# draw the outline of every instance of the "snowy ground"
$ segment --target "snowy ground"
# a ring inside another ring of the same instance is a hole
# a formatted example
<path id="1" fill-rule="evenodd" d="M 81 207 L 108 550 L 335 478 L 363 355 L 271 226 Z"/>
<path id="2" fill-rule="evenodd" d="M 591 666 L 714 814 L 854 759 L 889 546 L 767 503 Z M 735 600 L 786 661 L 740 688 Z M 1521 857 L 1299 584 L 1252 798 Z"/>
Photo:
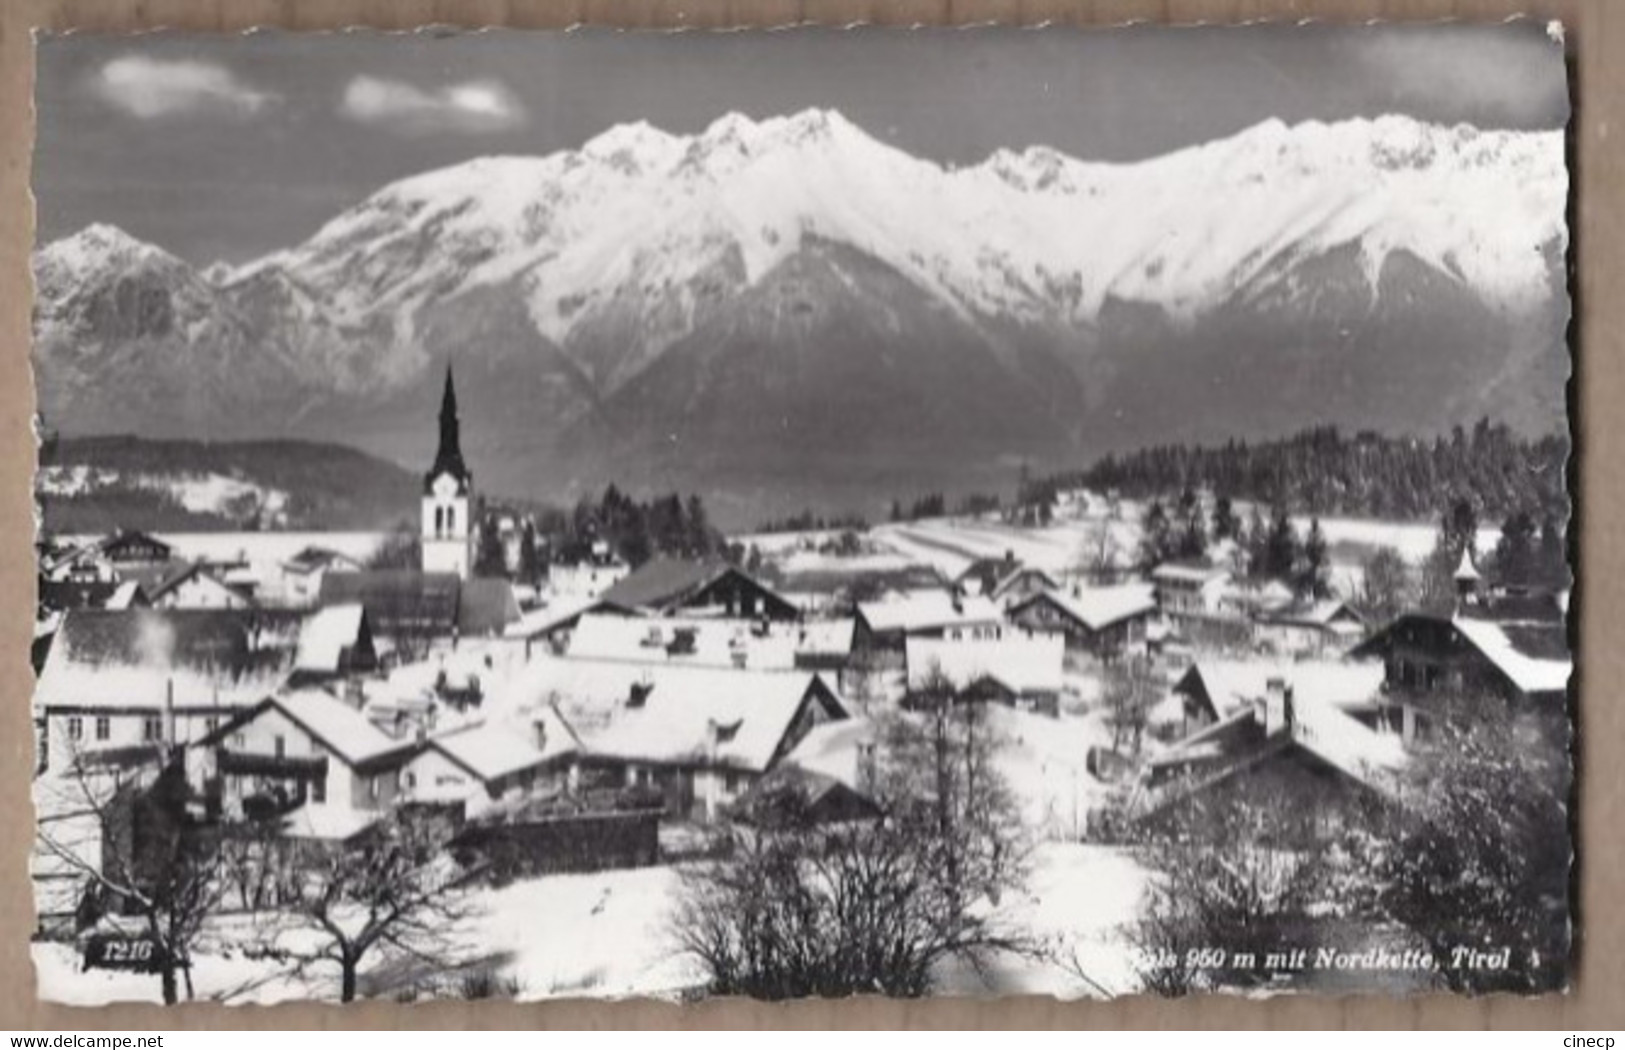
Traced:
<path id="1" fill-rule="evenodd" d="M 669 866 L 581 875 L 549 876 L 481 892 L 463 939 L 480 947 L 472 963 L 517 981 L 520 998 L 657 996 L 671 998 L 699 985 L 704 977 L 693 961 L 676 951 L 670 925 L 680 875 Z M 1133 991 L 1133 971 L 1121 923 L 1136 912 L 1145 874 L 1126 851 L 1098 845 L 1049 843 L 1037 847 L 1027 888 L 1000 905 L 1007 921 L 1045 949 L 1039 956 L 999 957 L 983 975 L 961 967 L 942 975 L 945 994 L 1030 993 L 1073 997 L 1100 993 L 1069 971 L 1074 959 L 1091 980 L 1113 994 Z M 220 950 L 218 934 L 214 950 L 196 953 L 193 977 L 196 997 L 242 1003 L 337 997 L 337 975 L 325 969 L 290 977 L 286 965 Z M 40 942 L 31 946 L 41 999 L 78 1005 L 161 1000 L 158 978 L 150 975 L 81 969 L 77 951 L 70 945 Z M 387 966 L 363 969 L 362 991 L 389 998 L 420 980 Z"/>
<path id="2" fill-rule="evenodd" d="M 769 534 L 749 537 L 769 560 L 789 573 L 819 570 L 872 571 L 900 568 L 908 564 L 927 565 L 952 578 L 978 559 L 1011 555 L 1025 563 L 1064 576 L 1093 561 L 1100 549 L 1102 535 L 1108 536 L 1108 547 L 1123 565 L 1131 561 L 1139 545 L 1141 505 L 1124 500 L 1112 515 L 1100 505 L 1062 507 L 1050 525 L 1030 527 L 1007 524 L 995 516 L 943 518 L 875 525 L 864 535 L 865 551 L 851 558 L 816 550 L 830 535 L 823 532 Z M 1346 594 L 1360 582 L 1362 564 L 1377 548 L 1388 547 L 1412 564 L 1419 564 L 1432 552 L 1437 536 L 1437 525 L 1427 522 L 1396 522 L 1330 516 L 1319 521 L 1330 548 L 1332 583 Z M 1500 537 L 1498 528 L 1480 528 L 1476 544 L 1480 553 L 1492 550 Z M 1308 534 L 1311 518 L 1299 515 L 1292 520 L 1301 537 Z M 1250 506 L 1240 503 L 1236 512 L 1245 518 Z"/>

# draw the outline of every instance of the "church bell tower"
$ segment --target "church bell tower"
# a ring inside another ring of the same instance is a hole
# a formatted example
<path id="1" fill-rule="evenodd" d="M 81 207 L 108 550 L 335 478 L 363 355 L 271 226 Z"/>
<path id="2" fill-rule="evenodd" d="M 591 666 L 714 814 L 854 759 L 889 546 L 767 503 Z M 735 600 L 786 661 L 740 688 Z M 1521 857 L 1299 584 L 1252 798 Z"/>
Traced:
<path id="1" fill-rule="evenodd" d="M 433 464 L 425 476 L 422 503 L 422 568 L 424 572 L 454 573 L 465 580 L 470 575 L 474 531 L 472 517 L 474 506 L 473 477 L 462 458 L 455 390 L 451 368 L 448 363 L 439 420 L 439 444 Z"/>

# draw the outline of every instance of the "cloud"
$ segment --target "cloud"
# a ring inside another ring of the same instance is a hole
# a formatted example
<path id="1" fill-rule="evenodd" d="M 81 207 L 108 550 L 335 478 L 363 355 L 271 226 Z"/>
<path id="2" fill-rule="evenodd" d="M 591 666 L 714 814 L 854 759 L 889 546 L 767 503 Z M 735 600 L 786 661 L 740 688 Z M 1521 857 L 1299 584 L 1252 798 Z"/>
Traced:
<path id="1" fill-rule="evenodd" d="M 518 125 L 524 120 L 524 109 L 516 98 L 500 81 L 482 80 L 450 85 L 431 91 L 407 83 L 362 75 L 352 79 L 344 93 L 339 112 L 350 119 L 407 133 L 454 131 L 478 133 L 504 130 Z"/>
<path id="2" fill-rule="evenodd" d="M 278 100 L 276 95 L 255 89 L 238 79 L 228 68 L 212 63 L 193 60 L 159 60 L 140 55 L 127 55 L 109 61 L 92 76 L 91 85 L 94 92 L 107 103 L 143 120 L 204 112 L 252 116 Z"/>

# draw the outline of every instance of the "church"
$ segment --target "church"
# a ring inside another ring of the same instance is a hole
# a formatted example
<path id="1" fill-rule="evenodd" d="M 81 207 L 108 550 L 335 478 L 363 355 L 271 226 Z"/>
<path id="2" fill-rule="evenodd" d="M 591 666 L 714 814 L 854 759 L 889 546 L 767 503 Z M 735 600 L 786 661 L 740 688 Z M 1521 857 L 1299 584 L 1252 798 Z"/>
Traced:
<path id="1" fill-rule="evenodd" d="M 474 498 L 473 477 L 462 456 L 454 379 L 448 364 L 439 417 L 439 442 L 433 464 L 425 475 L 421 529 L 421 568 L 426 573 L 452 573 L 465 580 L 470 576 L 474 555 L 475 530 L 473 518 L 477 505 Z"/>
<path id="2" fill-rule="evenodd" d="M 521 615 L 512 586 L 507 579 L 475 577 L 474 571 L 479 509 L 473 475 L 462 455 L 454 378 L 448 364 L 439 411 L 439 437 L 435 457 L 424 478 L 421 500 L 419 568 L 379 568 L 323 575 L 319 605 L 361 604 L 374 631 L 403 652 L 443 641 L 500 634 Z"/>

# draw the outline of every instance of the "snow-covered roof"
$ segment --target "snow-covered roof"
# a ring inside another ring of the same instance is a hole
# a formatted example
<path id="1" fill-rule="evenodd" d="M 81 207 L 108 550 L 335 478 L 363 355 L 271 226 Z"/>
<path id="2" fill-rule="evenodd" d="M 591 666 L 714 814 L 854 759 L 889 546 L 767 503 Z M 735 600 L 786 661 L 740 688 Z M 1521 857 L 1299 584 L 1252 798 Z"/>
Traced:
<path id="1" fill-rule="evenodd" d="M 1262 622 L 1289 625 L 1331 627 L 1333 621 L 1341 616 L 1347 616 L 1358 622 L 1361 618 L 1346 602 L 1336 599 L 1326 599 L 1303 604 L 1295 604 L 1262 612 L 1258 616 Z"/>
<path id="2" fill-rule="evenodd" d="M 761 669 L 788 669 L 795 666 L 796 636 L 790 629 L 762 629 L 758 622 L 720 619 L 687 619 L 631 617 L 609 613 L 584 614 L 571 634 L 568 652 L 573 657 L 721 667 L 743 666 Z"/>
<path id="3" fill-rule="evenodd" d="M 327 606 L 318 610 L 306 620 L 301 630 L 295 661 L 295 670 L 325 673 L 337 673 L 340 669 L 343 650 L 357 644 L 365 615 L 364 607 L 358 603 Z"/>
<path id="4" fill-rule="evenodd" d="M 150 601 L 157 603 L 159 599 L 176 590 L 184 584 L 195 580 L 204 585 L 227 591 L 240 598 L 247 597 L 239 590 L 232 587 L 211 567 L 202 562 L 168 566 L 162 577 L 142 587 Z"/>
<path id="5" fill-rule="evenodd" d="M 872 630 L 877 632 L 929 630 L 960 625 L 1002 623 L 1003 615 L 999 607 L 992 599 L 981 596 L 960 597 L 946 590 L 925 590 L 878 602 L 864 603 L 859 606 L 859 613 Z"/>
<path id="6" fill-rule="evenodd" d="M 1229 576 L 1228 570 L 1218 566 L 1180 562 L 1164 562 L 1152 571 L 1152 578 L 1157 581 L 1176 581 L 1203 584 Z"/>
<path id="7" fill-rule="evenodd" d="M 442 753 L 474 775 L 487 782 L 540 766 L 571 753 L 576 749 L 576 739 L 552 707 L 545 707 L 535 713 L 535 720 L 543 722 L 544 747 L 536 747 L 536 727 L 503 721 L 480 722 L 456 728 L 429 738 L 427 746 Z"/>
<path id="8" fill-rule="evenodd" d="M 358 569 L 362 566 L 357 559 L 328 547 L 315 545 L 305 547 L 281 563 L 284 569 L 300 573 L 308 573 L 321 569 L 339 567 Z"/>
<path id="9" fill-rule="evenodd" d="M 805 655 L 834 655 L 845 656 L 851 652 L 855 621 L 850 618 L 824 620 L 805 620 L 798 625 L 795 635 L 795 646 L 797 653 Z"/>
<path id="10" fill-rule="evenodd" d="M 171 703 L 176 709 L 247 706 L 278 688 L 293 663 L 292 626 L 297 620 L 262 612 L 250 614 L 232 610 L 161 610 L 134 608 L 122 610 L 74 610 L 65 614 L 33 693 L 36 708 L 90 708 L 159 710 Z"/>
<path id="11" fill-rule="evenodd" d="M 1157 800 L 1158 804 L 1248 768 L 1252 761 L 1265 757 L 1274 746 L 1299 747 L 1359 782 L 1385 792 L 1391 788 L 1390 776 L 1408 761 L 1401 735 L 1375 731 L 1336 706 L 1312 695 L 1300 698 L 1294 693 L 1291 724 L 1265 735 L 1261 706 L 1253 704 L 1240 707 L 1151 760 L 1153 766 L 1164 767 L 1196 763 L 1210 774 L 1196 783 L 1177 784 Z"/>
<path id="12" fill-rule="evenodd" d="M 415 741 L 392 737 L 377 726 L 360 710 L 322 690 L 307 689 L 285 692 L 272 697 L 267 702 L 304 729 L 350 766 L 362 765 L 416 747 Z"/>
<path id="13" fill-rule="evenodd" d="M 1220 718 L 1267 695 L 1269 679 L 1279 678 L 1292 688 L 1295 700 L 1307 699 L 1342 709 L 1362 706 L 1380 694 L 1384 675 L 1382 663 L 1373 661 L 1283 661 L 1259 659 L 1255 660 L 1204 660 L 1189 668 L 1175 689 L 1183 692 L 1188 683 L 1201 682 Z"/>
<path id="14" fill-rule="evenodd" d="M 629 760 L 731 766 L 757 771 L 765 770 L 773 761 L 803 701 L 815 691 L 834 698 L 834 692 L 816 685 L 817 675 L 808 672 L 743 670 L 548 657 L 536 660 L 521 672 L 507 698 L 509 711 L 535 711 L 553 703 L 587 752 Z M 831 700 L 835 713 L 845 716 L 838 700 Z"/>
<path id="15" fill-rule="evenodd" d="M 1507 632 L 1503 625 L 1491 621 L 1459 616 L 1452 621 L 1455 628 L 1522 692 L 1527 694 L 1565 692 L 1572 673 L 1572 660 L 1533 656 L 1521 650 Z"/>
<path id="16" fill-rule="evenodd" d="M 331 842 L 345 842 L 366 831 L 383 818 L 382 811 L 357 809 L 346 806 L 331 806 L 323 804 L 307 804 L 287 814 L 283 819 L 283 833 L 289 837 Z"/>
<path id="17" fill-rule="evenodd" d="M 809 771 L 832 777 L 854 788 L 859 782 L 859 750 L 862 745 L 876 743 L 880 733 L 879 727 L 868 718 L 857 716 L 814 726 L 790 751 L 785 760 Z"/>
<path id="18" fill-rule="evenodd" d="M 588 611 L 601 605 L 598 599 L 590 598 L 582 600 L 554 602 L 542 607 L 523 612 L 518 619 L 507 626 L 504 635 L 511 638 L 535 638 L 569 625 Z"/>
<path id="19" fill-rule="evenodd" d="M 131 608 L 138 604 L 138 600 L 143 594 L 139 581 L 133 580 L 125 580 L 117 585 L 112 594 L 105 603 L 104 608 L 111 610 L 119 610 Z"/>
<path id="20" fill-rule="evenodd" d="M 1061 687 L 1064 655 L 1064 636 L 1058 633 L 1012 632 L 998 639 L 942 639 L 923 637 L 908 637 L 905 650 L 908 684 L 911 690 L 924 685 L 934 672 L 940 673 L 957 689 L 963 689 L 985 679 L 993 679 L 1018 694 L 1041 692 L 1059 693 Z"/>
<path id="21" fill-rule="evenodd" d="M 631 611 L 669 611 L 683 605 L 722 577 L 732 575 L 746 582 L 762 595 L 765 603 L 775 603 L 786 610 L 792 608 L 786 600 L 753 576 L 719 559 L 698 560 L 660 557 L 650 560 L 605 590 L 599 600 L 605 604 Z"/>
<path id="22" fill-rule="evenodd" d="M 1129 583 L 1114 586 L 1082 587 L 1072 590 L 1055 589 L 1031 596 L 1015 608 L 1020 609 L 1034 602 L 1047 601 L 1092 631 L 1098 631 L 1120 621 L 1156 611 L 1156 604 L 1153 585 L 1144 583 Z"/>
<path id="23" fill-rule="evenodd" d="M 1383 775 L 1401 769 L 1407 758 L 1401 736 L 1397 733 L 1377 732 L 1332 705 L 1319 702 L 1299 703 L 1294 699 L 1294 719 L 1291 732 L 1294 741 L 1336 768 L 1362 782 L 1379 787 L 1384 786 Z"/>

